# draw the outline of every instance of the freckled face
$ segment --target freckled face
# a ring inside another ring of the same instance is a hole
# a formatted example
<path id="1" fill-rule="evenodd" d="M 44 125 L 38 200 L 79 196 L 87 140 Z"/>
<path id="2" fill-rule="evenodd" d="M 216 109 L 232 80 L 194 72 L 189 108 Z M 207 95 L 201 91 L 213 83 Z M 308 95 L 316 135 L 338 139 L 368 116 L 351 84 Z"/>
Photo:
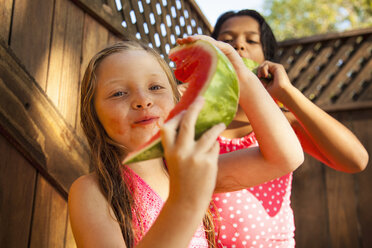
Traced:
<path id="1" fill-rule="evenodd" d="M 220 30 L 217 40 L 223 41 L 228 43 L 232 45 L 238 52 L 240 56 L 251 59 L 259 63 L 261 63 L 265 60 L 261 42 L 260 39 L 260 29 L 259 24 L 254 18 L 247 16 L 236 16 L 238 17 L 233 17 L 224 22 Z"/>
<path id="2" fill-rule="evenodd" d="M 140 145 L 147 141 L 159 130 L 159 126 L 163 124 L 171 109 L 175 106 L 172 89 L 166 74 L 154 56 L 142 50 L 131 50 L 114 54 L 107 57 L 103 60 L 97 69 L 97 85 L 94 97 L 94 105 L 99 119 L 105 130 L 112 139 L 128 148 L 129 152 L 134 150 Z"/>

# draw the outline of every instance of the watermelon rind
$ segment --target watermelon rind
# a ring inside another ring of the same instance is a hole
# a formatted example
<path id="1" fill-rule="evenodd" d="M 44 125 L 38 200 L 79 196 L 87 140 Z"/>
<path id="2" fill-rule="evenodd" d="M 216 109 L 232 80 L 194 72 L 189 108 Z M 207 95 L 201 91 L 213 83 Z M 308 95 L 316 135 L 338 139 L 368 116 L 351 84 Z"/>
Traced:
<path id="1" fill-rule="evenodd" d="M 242 59 L 247 68 L 256 74 L 257 74 L 257 68 L 259 65 L 259 63 L 258 63 L 253 60 L 246 58 L 242 57 Z"/>
<path id="2" fill-rule="evenodd" d="M 170 54 L 171 60 L 180 51 L 187 48 L 187 57 L 183 60 L 179 62 L 184 67 L 188 67 L 188 62 L 195 62 L 195 58 L 199 50 L 207 51 L 209 56 L 211 56 L 211 64 L 208 71 L 202 73 L 207 73 L 207 78 L 199 93 L 195 95 L 194 100 L 198 95 L 202 95 L 204 99 L 204 105 L 198 116 L 195 127 L 195 138 L 196 140 L 206 131 L 215 125 L 223 122 L 227 127 L 235 116 L 237 110 L 239 98 L 239 85 L 236 73 L 229 59 L 216 47 L 212 44 L 203 40 L 199 40 L 192 43 L 181 45 L 171 49 Z M 124 164 L 132 163 L 155 158 L 162 157 L 164 153 L 160 136 L 151 142 L 138 150 L 128 154 L 124 161 Z M 184 94 L 184 97 L 191 88 L 191 84 Z M 192 103 L 189 103 L 184 107 L 186 108 Z M 182 83 L 189 83 L 187 80 Z M 175 61 L 177 67 L 178 61 Z M 180 103 L 184 100 L 181 98 Z"/>
<path id="3" fill-rule="evenodd" d="M 246 58 L 242 57 L 243 61 L 247 68 L 253 72 L 256 76 L 258 73 L 258 67 L 260 64 L 253 60 Z M 270 73 L 267 78 L 259 78 L 260 80 L 266 83 L 268 83 L 272 80 L 272 76 Z"/>

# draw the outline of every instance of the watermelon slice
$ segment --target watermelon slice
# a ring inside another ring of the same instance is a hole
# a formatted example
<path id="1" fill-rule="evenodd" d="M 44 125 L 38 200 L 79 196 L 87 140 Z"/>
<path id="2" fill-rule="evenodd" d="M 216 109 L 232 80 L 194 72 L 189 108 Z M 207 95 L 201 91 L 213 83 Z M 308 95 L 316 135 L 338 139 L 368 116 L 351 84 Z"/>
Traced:
<path id="1" fill-rule="evenodd" d="M 195 100 L 198 95 L 204 96 L 204 105 L 197 119 L 195 130 L 195 139 L 198 139 L 206 130 L 219 123 L 224 122 L 227 126 L 233 119 L 236 113 L 239 99 L 239 86 L 237 76 L 231 63 L 225 55 L 216 47 L 208 42 L 201 40 L 195 42 L 175 47 L 170 51 L 169 58 L 174 61 L 176 65 L 175 74 L 176 78 L 182 82 L 190 84 L 178 103 L 170 113 L 166 121 L 172 118 L 182 111 L 187 109 L 190 104 Z M 163 156 L 163 149 L 161 144 L 160 133 L 156 133 L 150 140 L 135 151 L 128 154 L 124 161 L 125 164 L 151 159 Z"/>
<path id="2" fill-rule="evenodd" d="M 257 75 L 257 69 L 259 65 L 260 64 L 250 59 L 246 58 L 242 58 L 243 61 L 248 69 L 252 71 L 253 73 Z M 258 78 L 262 81 L 266 83 L 268 83 L 272 80 L 272 76 L 270 73 L 267 78 Z"/>

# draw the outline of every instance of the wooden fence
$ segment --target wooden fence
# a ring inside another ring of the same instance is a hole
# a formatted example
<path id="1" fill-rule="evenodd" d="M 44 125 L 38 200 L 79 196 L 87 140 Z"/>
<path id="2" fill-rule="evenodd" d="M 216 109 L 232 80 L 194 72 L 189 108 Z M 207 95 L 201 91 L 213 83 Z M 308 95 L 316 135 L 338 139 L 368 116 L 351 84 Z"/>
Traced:
<path id="1" fill-rule="evenodd" d="M 280 58 L 287 71 L 292 83 L 310 99 L 348 127 L 363 142 L 371 157 L 372 144 L 372 28 L 315 36 L 306 38 L 286 41 L 280 43 Z M 371 161 L 365 171 L 354 175 L 337 172 L 323 165 L 319 161 L 307 156 L 304 164 L 294 173 L 292 202 L 295 218 L 297 247 L 372 247 L 372 214 L 369 209 L 372 203 L 372 174 Z"/>
<path id="2" fill-rule="evenodd" d="M 79 124 L 79 87 L 83 72 L 91 56 L 106 45 L 130 36 L 134 36 L 146 41 L 157 50 L 168 60 L 167 53 L 178 37 L 198 33 L 210 34 L 211 27 L 193 0 L 142 0 L 138 1 L 90 0 L 0 0 L 0 202 L 0 247 L 74 247 L 75 243 L 69 225 L 66 199 L 69 187 L 77 177 L 89 171 L 87 146 Z M 360 31 L 282 42 L 281 58 L 294 84 L 308 96 L 352 129 L 371 153 L 371 84 L 371 29 Z M 296 237 L 297 247 L 372 247 L 371 233 L 372 215 L 367 209 L 372 202 L 371 164 L 364 173 L 353 175 L 339 173 L 320 165 L 309 157 L 303 166 L 295 172 L 292 201 L 297 225 Z M 343 53 L 348 48 L 354 50 Z"/>

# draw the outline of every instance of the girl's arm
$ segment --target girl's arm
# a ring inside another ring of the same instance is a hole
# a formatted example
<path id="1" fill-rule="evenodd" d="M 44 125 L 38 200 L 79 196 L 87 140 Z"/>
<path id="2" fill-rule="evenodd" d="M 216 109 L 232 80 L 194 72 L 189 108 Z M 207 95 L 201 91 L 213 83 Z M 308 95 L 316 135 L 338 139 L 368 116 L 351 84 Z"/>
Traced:
<path id="1" fill-rule="evenodd" d="M 71 226 L 77 247 L 119 247 L 126 247 L 124 241 L 119 225 L 116 220 L 115 215 L 101 191 L 98 184 L 98 179 L 94 174 L 90 174 L 78 178 L 72 185 L 69 191 L 68 207 Z"/>
<path id="2" fill-rule="evenodd" d="M 286 115 L 302 144 L 304 150 L 309 154 L 334 169 L 345 172 L 353 173 L 362 171 L 366 166 L 368 162 L 368 153 L 354 134 L 342 124 L 315 105 L 297 89 L 290 82 L 283 66 L 266 60 L 260 67 L 260 75 L 266 76 L 269 71 L 272 73 L 274 78 L 272 84 L 266 85 L 268 90 L 273 97 L 283 103 L 291 112 Z"/>
<path id="3" fill-rule="evenodd" d="M 219 145 L 216 139 L 226 126 L 222 125 L 216 125 L 205 133 L 198 141 L 194 141 L 194 128 L 197 117 L 203 105 L 203 100 L 199 97 L 189 108 L 186 112 L 182 113 L 164 124 L 161 130 L 162 140 L 169 173 L 170 184 L 169 195 L 158 217 L 146 234 L 136 247 L 166 248 L 171 247 L 177 248 L 182 247 L 187 247 L 198 227 L 202 224 L 202 220 L 209 205 L 216 181 Z M 97 178 L 93 175 L 88 175 L 80 178 L 74 182 L 70 189 L 69 196 L 69 209 L 72 229 L 78 247 L 126 247 L 119 225 L 112 210 L 105 197 L 99 189 Z"/>
<path id="4" fill-rule="evenodd" d="M 251 71 L 247 69 L 239 55 L 230 45 L 220 41 L 216 41 L 209 37 L 196 35 L 178 41 L 180 44 L 190 42 L 199 39 L 203 39 L 208 41 L 217 46 L 229 59 L 232 63 L 237 73 L 240 85 L 240 105 L 250 121 L 259 143 L 259 148 L 246 149 L 226 154 L 221 155 L 219 161 L 219 168 L 217 180 L 216 191 L 229 191 L 241 189 L 256 185 L 284 175 L 296 169 L 303 161 L 303 152 L 300 144 L 293 130 L 283 114 L 257 77 Z"/>

